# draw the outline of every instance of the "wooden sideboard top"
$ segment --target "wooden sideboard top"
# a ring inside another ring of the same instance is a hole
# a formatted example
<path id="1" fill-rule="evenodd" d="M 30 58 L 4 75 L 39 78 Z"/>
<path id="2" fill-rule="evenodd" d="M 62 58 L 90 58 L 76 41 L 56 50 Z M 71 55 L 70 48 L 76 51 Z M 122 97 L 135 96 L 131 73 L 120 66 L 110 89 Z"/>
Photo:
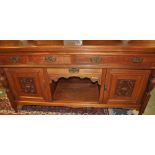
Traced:
<path id="1" fill-rule="evenodd" d="M 62 51 L 67 53 L 68 52 L 73 52 L 71 53 L 77 52 L 83 50 L 83 52 L 108 52 L 115 52 L 113 51 L 122 52 L 126 52 L 124 51 L 133 52 L 146 52 L 154 53 L 155 55 L 155 40 L 131 40 L 126 43 L 126 41 L 120 40 L 83 40 L 83 41 L 82 45 L 75 45 L 71 44 L 65 45 L 63 40 L 22 40 L 0 40 L 0 53 L 11 52 L 16 52 L 21 51 L 25 52 L 26 51 L 35 52 L 44 51 L 48 52 L 49 51 L 62 52 Z"/>

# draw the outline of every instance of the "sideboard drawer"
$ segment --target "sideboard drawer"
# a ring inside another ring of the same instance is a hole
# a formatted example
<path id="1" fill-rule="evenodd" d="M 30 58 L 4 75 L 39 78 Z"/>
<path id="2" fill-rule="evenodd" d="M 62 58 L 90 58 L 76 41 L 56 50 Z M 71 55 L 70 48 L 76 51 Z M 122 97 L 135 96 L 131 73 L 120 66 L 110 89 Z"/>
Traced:
<path id="1" fill-rule="evenodd" d="M 37 64 L 46 64 L 44 65 L 49 64 L 71 64 L 71 57 L 67 55 L 60 55 L 62 56 L 58 55 L 43 55 L 39 56 L 38 55 L 34 56 L 29 56 L 29 59 L 30 63 Z"/>
<path id="2" fill-rule="evenodd" d="M 78 55 L 74 57 L 74 63 L 76 64 L 80 64 L 97 65 L 110 66 L 114 67 L 119 66 L 126 67 L 128 66 L 139 67 L 141 66 L 150 67 L 152 61 L 154 61 L 152 56 L 136 55 L 105 55 Z"/>
<path id="3" fill-rule="evenodd" d="M 75 56 L 74 57 L 74 61 L 75 59 L 74 63 L 79 64 L 102 64 L 104 60 L 104 56 L 99 55 L 101 56 L 97 55 L 77 55 Z"/>
<path id="4" fill-rule="evenodd" d="M 74 76 L 75 74 L 75 76 L 80 74 L 83 75 L 88 75 L 86 74 L 90 75 L 88 74 L 94 75 L 92 74 L 97 74 L 101 75 L 102 73 L 102 69 L 87 69 L 73 68 L 51 68 L 47 69 L 48 74 L 53 75 L 67 75 Z"/>
<path id="5" fill-rule="evenodd" d="M 132 55 L 129 55 L 125 56 L 105 56 L 103 59 L 103 64 L 111 65 L 124 66 L 124 67 L 127 66 L 139 67 L 141 66 L 150 67 L 151 61 L 152 61 L 151 57 L 147 56 L 135 55 L 137 56 Z"/>
<path id="6" fill-rule="evenodd" d="M 28 60 L 28 57 L 26 56 L 13 55 L 5 56 L 7 55 L 3 56 L 0 56 L 0 65 L 10 65 L 23 64 L 27 64 Z"/>

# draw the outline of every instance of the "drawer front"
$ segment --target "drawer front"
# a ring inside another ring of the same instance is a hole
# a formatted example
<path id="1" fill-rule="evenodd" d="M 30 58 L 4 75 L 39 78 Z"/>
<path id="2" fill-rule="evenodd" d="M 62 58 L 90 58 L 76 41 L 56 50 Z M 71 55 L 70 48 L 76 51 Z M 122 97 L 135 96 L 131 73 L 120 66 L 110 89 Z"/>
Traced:
<path id="1" fill-rule="evenodd" d="M 48 74 L 50 78 L 51 79 L 55 81 L 56 81 L 61 78 L 64 77 L 64 78 L 75 77 L 85 78 L 89 78 L 93 81 L 91 82 L 94 82 L 98 81 L 99 84 L 101 84 L 101 81 L 102 69 L 88 69 L 72 68 L 64 68 L 66 69 L 60 68 L 51 68 L 47 69 Z"/>
<path id="2" fill-rule="evenodd" d="M 70 76 L 79 75 L 81 74 L 82 75 L 93 74 L 91 75 L 96 74 L 100 74 L 101 76 L 102 72 L 102 69 L 87 69 L 73 68 L 64 68 L 66 69 L 60 68 L 49 68 L 51 69 L 47 69 L 48 74 L 55 75 L 72 75 Z"/>
<path id="3" fill-rule="evenodd" d="M 71 57 L 66 55 L 60 55 L 62 56 L 58 55 L 43 55 L 39 56 L 37 55 L 35 56 L 29 56 L 29 59 L 30 63 L 35 64 L 71 64 Z"/>
<path id="4" fill-rule="evenodd" d="M 80 64 L 97 65 L 114 66 L 114 67 L 117 66 L 117 67 L 120 66 L 133 66 L 137 67 L 141 66 L 150 67 L 151 64 L 153 60 L 151 56 L 136 55 L 115 55 L 111 56 L 105 55 L 78 55 L 74 57 L 74 63 L 76 64 Z"/>
<path id="5" fill-rule="evenodd" d="M 139 67 L 141 66 L 150 67 L 151 62 L 151 60 L 152 62 L 151 57 L 147 56 L 142 56 L 138 55 L 134 56 L 133 55 L 130 55 L 126 56 L 105 56 L 103 62 L 103 64 L 116 65 L 128 66 Z"/>
<path id="6" fill-rule="evenodd" d="M 69 65 L 71 64 L 76 65 L 99 65 L 105 67 L 111 67 L 115 68 L 122 67 L 138 67 L 136 68 L 142 67 L 146 67 L 148 68 L 155 67 L 155 56 L 153 55 L 147 55 L 149 56 L 143 55 L 48 55 L 50 54 L 42 55 L 17 55 L 13 54 L 15 55 L 1 55 L 0 58 L 0 65 L 18 65 L 22 64 L 31 65 Z"/>
<path id="7" fill-rule="evenodd" d="M 104 57 L 100 55 L 101 56 L 97 55 L 77 55 L 75 56 L 74 57 L 74 63 L 79 64 L 93 64 L 91 65 L 96 64 L 103 64 L 104 58 Z"/>
<path id="8" fill-rule="evenodd" d="M 8 55 L 10 56 L 0 56 L 0 65 L 10 65 L 23 64 L 27 64 L 28 60 L 28 57 L 26 56 L 12 55 Z"/>

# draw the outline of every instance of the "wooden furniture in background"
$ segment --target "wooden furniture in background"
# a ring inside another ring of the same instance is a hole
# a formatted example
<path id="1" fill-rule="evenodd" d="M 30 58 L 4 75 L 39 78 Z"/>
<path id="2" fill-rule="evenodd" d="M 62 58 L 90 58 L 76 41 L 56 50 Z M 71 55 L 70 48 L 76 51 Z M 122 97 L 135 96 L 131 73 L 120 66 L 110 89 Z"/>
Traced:
<path id="1" fill-rule="evenodd" d="M 0 86 L 5 88 L 13 108 L 17 111 L 18 107 L 25 105 L 64 106 L 75 107 L 92 107 L 115 108 L 127 108 L 139 110 L 139 114 L 143 113 L 150 97 L 150 91 L 155 87 L 155 41 L 129 41 L 127 45 L 123 41 L 101 40 L 100 41 L 94 40 L 84 40 L 82 46 L 74 45 L 64 45 L 62 40 L 40 41 L 31 40 L 27 41 L 0 41 Z"/>

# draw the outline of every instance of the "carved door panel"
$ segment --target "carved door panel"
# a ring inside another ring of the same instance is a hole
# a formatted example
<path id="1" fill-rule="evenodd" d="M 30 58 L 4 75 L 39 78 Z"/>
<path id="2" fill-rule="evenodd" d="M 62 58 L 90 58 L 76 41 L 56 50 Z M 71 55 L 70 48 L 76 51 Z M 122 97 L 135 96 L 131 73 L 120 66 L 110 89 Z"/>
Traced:
<path id="1" fill-rule="evenodd" d="M 15 96 L 16 100 L 22 100 L 43 101 L 47 101 L 51 100 L 51 97 L 49 85 L 48 81 L 46 77 L 46 71 L 42 69 L 34 69 L 28 68 L 30 69 L 18 68 L 7 68 L 9 69 L 5 69 L 6 74 L 10 85 L 13 92 Z"/>
<path id="2" fill-rule="evenodd" d="M 150 71 L 146 70 L 133 70 L 115 69 L 109 69 L 107 72 L 104 91 L 104 103 L 111 104 L 139 104 L 142 96 L 146 87 L 150 73 Z"/>

